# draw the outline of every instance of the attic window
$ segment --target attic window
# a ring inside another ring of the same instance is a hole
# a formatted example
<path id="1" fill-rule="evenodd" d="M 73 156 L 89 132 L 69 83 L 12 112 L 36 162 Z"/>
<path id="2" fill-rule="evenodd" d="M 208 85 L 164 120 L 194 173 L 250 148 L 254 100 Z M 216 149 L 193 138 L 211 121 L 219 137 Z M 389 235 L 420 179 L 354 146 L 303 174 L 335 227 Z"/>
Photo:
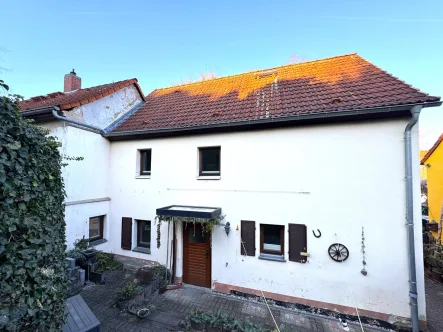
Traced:
<path id="1" fill-rule="evenodd" d="M 265 70 L 257 73 L 256 76 L 256 77 L 260 79 L 261 78 L 265 78 L 271 76 L 273 76 L 277 74 L 277 70 L 275 69 L 268 69 L 270 70 Z"/>

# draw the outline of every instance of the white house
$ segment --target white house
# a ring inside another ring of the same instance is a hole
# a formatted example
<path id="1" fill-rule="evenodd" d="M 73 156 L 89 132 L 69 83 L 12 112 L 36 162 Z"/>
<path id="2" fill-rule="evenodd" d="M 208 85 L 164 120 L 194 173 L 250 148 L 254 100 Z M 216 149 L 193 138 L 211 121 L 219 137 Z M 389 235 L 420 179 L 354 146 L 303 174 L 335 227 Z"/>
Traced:
<path id="1" fill-rule="evenodd" d="M 51 101 L 45 105 L 57 119 L 46 123 L 62 141 L 64 154 L 82 156 L 85 160 L 70 162 L 65 175 L 68 193 L 66 211 L 68 246 L 76 238 L 93 237 L 97 249 L 169 265 L 176 281 L 207 287 L 222 293 L 238 292 L 261 295 L 280 301 L 298 303 L 355 315 L 357 306 L 361 315 L 395 323 L 410 318 L 415 330 L 426 321 L 421 230 L 420 215 L 418 132 L 416 124 L 421 108 L 441 105 L 440 98 L 427 95 L 374 66 L 355 54 L 252 72 L 156 90 L 144 98 L 135 80 L 119 82 L 112 93 L 83 105 Z M 211 219 L 222 224 L 209 233 L 201 229 Z M 34 118 L 42 115 L 31 105 L 23 113 Z M 158 241 L 156 217 L 162 219 Z M 81 123 L 99 128 L 83 127 Z"/>
<path id="2" fill-rule="evenodd" d="M 84 237 L 88 238 L 91 236 L 96 238 L 96 243 L 102 242 L 102 234 L 108 232 L 108 223 L 99 222 L 101 217 L 109 218 L 110 204 L 109 168 L 110 152 L 110 142 L 101 135 L 110 128 L 139 107 L 145 99 L 136 79 L 118 82 L 85 89 L 81 89 L 81 80 L 74 71 L 64 76 L 64 92 L 57 92 L 42 96 L 34 97 L 21 103 L 22 116 L 34 118 L 37 123 L 50 130 L 51 135 L 56 136 L 62 144 L 61 153 L 70 158 L 82 156 L 83 161 L 65 160 L 68 165 L 63 170 L 66 193 L 65 209 L 67 246 L 71 248 L 76 240 Z"/>

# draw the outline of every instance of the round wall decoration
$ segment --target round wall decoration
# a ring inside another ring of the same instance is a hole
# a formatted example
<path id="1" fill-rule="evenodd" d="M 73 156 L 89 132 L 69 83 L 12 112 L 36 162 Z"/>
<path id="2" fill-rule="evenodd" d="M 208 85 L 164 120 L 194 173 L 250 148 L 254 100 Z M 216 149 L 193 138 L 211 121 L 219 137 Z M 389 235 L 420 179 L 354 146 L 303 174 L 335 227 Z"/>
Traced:
<path id="1" fill-rule="evenodd" d="M 329 255 L 334 261 L 338 262 L 342 262 L 346 260 L 349 256 L 349 252 L 347 248 L 343 245 L 338 243 L 334 243 L 329 247 L 328 251 Z"/>

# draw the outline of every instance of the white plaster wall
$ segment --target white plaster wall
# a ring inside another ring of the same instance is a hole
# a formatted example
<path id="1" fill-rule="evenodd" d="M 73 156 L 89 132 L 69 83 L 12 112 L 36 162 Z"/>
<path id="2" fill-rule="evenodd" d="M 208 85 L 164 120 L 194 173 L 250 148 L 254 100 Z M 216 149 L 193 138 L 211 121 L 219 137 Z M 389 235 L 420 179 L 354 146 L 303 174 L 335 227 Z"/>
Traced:
<path id="1" fill-rule="evenodd" d="M 166 262 L 166 225 L 162 226 L 162 245 L 159 250 L 155 246 L 156 228 L 152 227 L 152 251 L 150 255 L 120 249 L 122 216 L 154 221 L 156 208 L 174 204 L 221 207 L 232 228 L 228 237 L 221 227 L 214 231 L 212 249 L 212 281 L 353 307 L 351 289 L 359 308 L 405 317 L 409 317 L 407 241 L 405 222 L 404 146 L 403 132 L 408 120 L 382 121 L 384 122 L 338 124 L 285 129 L 112 143 L 110 161 L 110 194 L 112 198 L 109 241 L 101 248 L 123 255 Z M 285 259 L 288 246 L 287 223 L 307 224 L 308 232 L 308 251 L 311 255 L 306 265 L 288 261 L 284 263 L 259 260 L 259 223 L 285 225 Z M 217 181 L 197 181 L 197 147 L 221 145 L 221 179 Z M 240 252 L 240 231 L 235 231 L 241 220 L 256 220 L 256 257 L 241 257 Z M 417 272 L 418 276 L 420 318 L 425 319 L 421 233 L 421 222 L 416 223 Z M 137 149 L 152 148 L 152 175 L 150 179 L 135 179 Z M 330 245 L 337 242 L 345 244 L 351 253 L 349 259 L 343 263 L 336 263 L 329 258 L 327 250 Z M 417 153 L 414 161 L 416 221 L 420 220 Z M 365 230 L 366 256 L 368 275 L 362 276 L 361 230 L 363 226 Z M 182 274 L 181 229 L 179 231 L 177 276 Z M 318 239 L 311 234 L 316 229 L 321 229 L 322 237 Z M 417 129 L 413 133 L 414 148 L 418 148 Z"/>
<path id="2" fill-rule="evenodd" d="M 66 201 L 70 202 L 74 201 L 109 197 L 108 189 L 109 175 L 109 162 L 110 144 L 108 140 L 104 138 L 99 134 L 92 132 L 69 126 L 67 132 L 66 142 L 67 150 L 67 155 L 71 157 L 83 157 L 82 161 L 72 160 L 67 162 L 65 183 L 67 196 Z"/>
<path id="3" fill-rule="evenodd" d="M 50 135 L 57 137 L 61 144 L 60 152 L 64 155 L 71 157 L 83 157 L 82 161 L 68 160 L 62 161 L 68 164 L 62 170 L 65 186 L 66 195 L 65 202 L 68 203 L 105 198 L 109 196 L 108 186 L 109 176 L 109 163 L 110 143 L 99 134 L 69 126 L 65 122 L 57 121 L 53 121 L 40 125 L 50 130 Z M 71 248 L 75 240 L 84 237 L 89 238 L 89 218 L 101 215 L 106 215 L 104 227 L 105 238 L 108 237 L 108 232 L 107 223 L 109 211 L 109 201 L 102 201 L 104 202 L 82 203 L 74 205 L 67 205 L 65 210 L 66 230 L 66 241 L 68 248 Z"/>
<path id="4" fill-rule="evenodd" d="M 142 101 L 141 97 L 137 89 L 133 84 L 117 91 L 110 95 L 90 103 L 77 107 L 70 111 L 64 112 L 65 116 L 74 120 L 80 121 L 104 129 L 125 114 Z"/>
<path id="5" fill-rule="evenodd" d="M 66 230 L 66 240 L 68 249 L 72 249 L 74 241 L 83 237 L 89 238 L 89 218 L 104 215 L 104 238 L 107 239 L 110 235 L 109 223 L 108 221 L 110 217 L 109 212 L 109 201 L 102 201 L 104 202 L 99 202 L 66 206 L 65 210 Z M 98 245 L 95 249 L 101 250 L 102 245 Z"/>

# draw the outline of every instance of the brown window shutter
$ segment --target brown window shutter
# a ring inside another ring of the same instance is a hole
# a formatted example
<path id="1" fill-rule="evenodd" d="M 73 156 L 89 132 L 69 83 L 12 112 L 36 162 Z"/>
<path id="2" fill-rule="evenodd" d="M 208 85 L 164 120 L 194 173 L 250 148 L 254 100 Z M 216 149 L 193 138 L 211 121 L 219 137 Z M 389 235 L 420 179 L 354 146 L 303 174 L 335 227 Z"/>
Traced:
<path id="1" fill-rule="evenodd" d="M 241 244 L 240 242 L 241 250 L 241 255 L 254 256 L 255 256 L 255 235 L 256 231 L 255 226 L 255 221 L 243 221 L 242 219 L 241 224 Z"/>
<path id="2" fill-rule="evenodd" d="M 289 260 L 291 261 L 305 263 L 306 261 L 306 257 L 301 255 L 301 252 L 307 252 L 307 229 L 306 225 L 298 224 L 289 224 L 289 230 L 288 228 L 289 238 Z"/>
<path id="3" fill-rule="evenodd" d="M 124 217 L 122 219 L 121 246 L 121 248 L 127 250 L 131 250 L 132 248 L 132 218 Z"/>

